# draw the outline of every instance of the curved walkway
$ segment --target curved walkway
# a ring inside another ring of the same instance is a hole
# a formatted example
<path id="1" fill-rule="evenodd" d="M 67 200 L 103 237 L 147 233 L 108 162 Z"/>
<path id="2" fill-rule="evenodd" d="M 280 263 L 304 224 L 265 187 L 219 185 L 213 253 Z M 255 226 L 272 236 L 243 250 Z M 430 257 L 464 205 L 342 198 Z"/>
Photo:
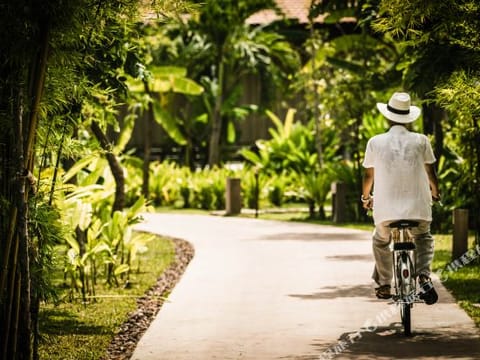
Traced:
<path id="1" fill-rule="evenodd" d="M 244 359 L 259 360 L 284 359 L 480 359 L 480 341 L 479 332 L 470 319 L 457 305 L 437 280 L 436 285 L 440 300 L 438 304 L 431 306 L 420 304 L 414 306 L 412 313 L 414 337 L 406 338 L 401 333 L 398 313 L 394 306 L 374 298 L 370 278 L 372 267 L 370 236 L 369 232 L 317 225 L 228 217 L 168 214 L 146 214 L 144 223 L 138 225 L 137 229 L 187 240 L 195 246 L 195 256 L 155 319 L 138 344 L 132 360 L 171 360 Z"/>

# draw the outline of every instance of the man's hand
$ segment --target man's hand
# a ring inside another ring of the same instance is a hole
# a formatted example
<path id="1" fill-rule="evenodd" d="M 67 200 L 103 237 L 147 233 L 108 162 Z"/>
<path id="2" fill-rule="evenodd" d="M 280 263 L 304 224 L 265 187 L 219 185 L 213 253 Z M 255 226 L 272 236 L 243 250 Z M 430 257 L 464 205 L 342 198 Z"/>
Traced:
<path id="1" fill-rule="evenodd" d="M 365 209 L 369 210 L 373 208 L 373 196 L 369 195 L 366 197 L 365 198 L 362 194 L 361 198 L 362 204 L 364 209 Z"/>

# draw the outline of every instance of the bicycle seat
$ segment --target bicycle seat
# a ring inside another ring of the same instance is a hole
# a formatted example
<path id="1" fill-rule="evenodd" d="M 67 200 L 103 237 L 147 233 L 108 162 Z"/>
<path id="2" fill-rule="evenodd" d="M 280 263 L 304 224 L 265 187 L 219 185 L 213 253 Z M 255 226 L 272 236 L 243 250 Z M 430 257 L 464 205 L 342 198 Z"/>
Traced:
<path id="1" fill-rule="evenodd" d="M 420 224 L 419 223 L 418 221 L 402 219 L 391 223 L 388 226 L 391 228 L 396 228 L 400 229 L 416 227 Z"/>
<path id="2" fill-rule="evenodd" d="M 413 250 L 416 248 L 415 243 L 411 242 L 400 242 L 394 244 L 394 250 Z"/>

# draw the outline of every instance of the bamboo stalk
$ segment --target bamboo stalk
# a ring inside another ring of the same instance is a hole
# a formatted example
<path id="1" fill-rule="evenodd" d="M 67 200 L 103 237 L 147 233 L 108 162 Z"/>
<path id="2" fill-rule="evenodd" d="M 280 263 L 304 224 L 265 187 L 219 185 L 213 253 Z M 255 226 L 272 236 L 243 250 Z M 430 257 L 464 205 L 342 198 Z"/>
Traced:
<path id="1" fill-rule="evenodd" d="M 30 359 L 32 350 L 30 341 L 31 335 L 31 294 L 30 283 L 31 279 L 29 253 L 28 214 L 28 193 L 26 190 L 26 186 L 28 170 L 24 167 L 25 162 L 24 151 L 22 144 L 24 139 L 23 118 L 23 93 L 20 88 L 19 95 L 18 116 L 16 124 L 16 137 L 18 141 L 16 146 L 17 170 L 17 174 L 16 195 L 18 215 L 17 217 L 18 267 L 14 267 L 19 271 L 18 281 L 20 285 L 20 293 L 17 294 L 18 300 L 17 299 L 19 313 L 14 336 L 18 338 L 18 347 L 20 351 L 19 358 Z"/>
<path id="2" fill-rule="evenodd" d="M 15 296 L 15 307 L 13 312 L 14 316 L 13 328 L 12 335 L 11 350 L 10 355 L 12 359 L 16 359 L 20 357 L 17 353 L 18 343 L 19 328 L 20 322 L 21 297 L 21 282 L 22 284 L 21 275 L 19 271 L 16 277 Z"/>
<path id="3" fill-rule="evenodd" d="M 65 142 L 67 130 L 67 121 L 68 117 L 66 117 L 62 135 L 59 146 L 57 152 L 57 156 L 53 174 L 50 192 L 48 204 L 52 206 L 55 191 L 56 183 L 58 175 L 58 170 L 60 166 L 60 160 L 62 155 L 64 142 Z"/>
<path id="4" fill-rule="evenodd" d="M 16 227 L 17 212 L 17 208 L 15 206 L 12 210 L 6 245 L 4 255 L 2 262 L 2 267 L 0 283 L 0 299 L 2 299 L 2 303 L 5 295 L 4 291 L 9 267 L 10 255 L 14 236 Z"/>
<path id="5" fill-rule="evenodd" d="M 41 41 L 41 47 L 37 71 L 35 73 L 33 81 L 33 89 L 31 111 L 29 119 L 29 128 L 24 152 L 25 154 L 25 168 L 32 171 L 34 164 L 34 138 L 35 138 L 38 121 L 38 117 L 39 109 L 44 87 L 49 49 L 49 26 L 44 25 Z"/>
<path id="6" fill-rule="evenodd" d="M 14 250 L 12 255 L 13 261 L 10 281 L 8 285 L 9 289 L 9 293 L 7 297 L 8 301 L 6 310 L 7 314 L 7 318 L 4 327 L 5 331 L 3 353 L 4 356 L 3 359 L 8 359 L 9 349 L 11 352 L 11 347 L 9 347 L 11 336 L 16 334 L 16 331 L 12 331 L 12 321 L 16 320 L 11 318 L 14 313 L 14 307 L 15 292 L 17 281 L 17 264 L 16 260 L 18 257 L 19 244 L 16 240 Z"/>
<path id="7" fill-rule="evenodd" d="M 12 271 L 11 277 L 7 291 L 8 293 L 6 298 L 5 311 L 6 319 L 2 325 L 3 337 L 2 342 L 3 340 L 2 353 L 2 359 L 8 359 L 9 343 L 11 331 L 12 318 L 13 300 L 15 295 L 14 291 L 15 289 L 15 285 L 16 271 Z"/>

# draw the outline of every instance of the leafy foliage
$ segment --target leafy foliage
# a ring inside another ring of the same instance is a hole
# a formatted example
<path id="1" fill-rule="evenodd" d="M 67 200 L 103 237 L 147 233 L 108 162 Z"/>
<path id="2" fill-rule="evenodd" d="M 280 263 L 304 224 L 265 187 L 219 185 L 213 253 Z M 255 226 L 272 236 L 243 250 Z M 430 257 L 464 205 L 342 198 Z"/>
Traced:
<path id="1" fill-rule="evenodd" d="M 477 1 L 459 1 L 443 0 L 434 4 L 413 0 L 405 2 L 395 1 L 381 1 L 379 5 L 379 16 L 374 23 L 375 29 L 395 39 L 405 50 L 405 54 L 402 69 L 406 84 L 422 97 L 427 99 L 429 104 L 433 104 L 447 110 L 448 116 L 434 122 L 436 147 L 444 150 L 445 159 L 441 160 L 439 168 L 441 177 L 448 182 L 442 184 L 446 189 L 448 206 L 464 206 L 478 213 L 478 167 L 480 162 L 478 145 L 478 87 L 480 63 L 479 49 L 480 37 L 478 30 L 480 22 L 480 6 Z M 464 174 L 461 180 L 455 177 L 453 172 L 460 172 Z M 479 222 L 473 218 L 472 222 L 479 233 Z"/>

